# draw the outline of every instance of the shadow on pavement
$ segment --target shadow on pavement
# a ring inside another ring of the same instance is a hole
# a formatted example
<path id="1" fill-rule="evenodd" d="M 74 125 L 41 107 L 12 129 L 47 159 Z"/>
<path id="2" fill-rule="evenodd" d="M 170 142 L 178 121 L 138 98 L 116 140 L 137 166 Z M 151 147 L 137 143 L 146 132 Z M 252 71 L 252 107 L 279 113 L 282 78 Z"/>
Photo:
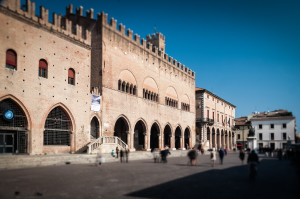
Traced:
<path id="1" fill-rule="evenodd" d="M 215 169 L 182 178 L 138 191 L 127 194 L 126 196 L 145 198 L 191 198 L 237 198 L 242 199 L 247 198 L 256 199 L 260 198 L 264 199 L 271 198 L 284 198 L 286 199 L 299 198 L 300 194 L 299 187 L 299 177 L 296 173 L 295 168 L 291 165 L 289 161 L 280 161 L 273 159 L 265 159 L 267 160 L 262 160 L 258 167 L 258 175 L 255 182 L 250 182 L 248 176 L 248 169 L 247 165 L 243 165 L 221 170 Z"/>

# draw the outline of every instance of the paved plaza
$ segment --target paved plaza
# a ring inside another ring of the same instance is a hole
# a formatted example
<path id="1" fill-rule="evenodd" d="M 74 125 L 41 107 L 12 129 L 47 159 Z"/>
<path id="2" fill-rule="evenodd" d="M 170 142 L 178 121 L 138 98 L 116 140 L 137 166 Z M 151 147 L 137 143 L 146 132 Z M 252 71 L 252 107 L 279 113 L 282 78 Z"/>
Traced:
<path id="1" fill-rule="evenodd" d="M 209 155 L 198 155 L 197 166 L 187 166 L 188 159 L 184 157 L 174 157 L 170 156 L 167 164 L 159 163 L 155 163 L 151 160 L 139 160 L 121 164 L 120 162 L 105 163 L 98 167 L 91 164 L 51 166 L 11 170 L 0 170 L 1 181 L 0 182 L 0 199 L 19 198 L 51 198 L 55 199 L 64 198 L 80 199 L 125 198 L 254 198 L 283 198 L 288 199 L 295 198 L 299 198 L 299 192 L 300 188 L 299 177 L 293 164 L 286 160 L 279 161 L 273 158 L 261 158 L 261 162 L 259 166 L 258 176 L 255 183 L 249 181 L 247 165 L 242 165 L 238 158 L 238 153 L 231 153 L 224 157 L 224 165 L 220 165 L 218 161 L 214 168 L 211 167 Z"/>

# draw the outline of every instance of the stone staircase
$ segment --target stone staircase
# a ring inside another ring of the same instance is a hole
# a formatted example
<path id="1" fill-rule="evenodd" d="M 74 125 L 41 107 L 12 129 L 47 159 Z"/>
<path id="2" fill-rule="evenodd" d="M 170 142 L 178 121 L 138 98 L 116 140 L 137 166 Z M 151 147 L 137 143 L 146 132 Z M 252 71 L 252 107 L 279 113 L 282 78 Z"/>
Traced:
<path id="1" fill-rule="evenodd" d="M 87 145 L 87 153 L 89 154 L 96 153 L 99 151 L 103 152 L 104 153 L 108 153 L 115 149 L 118 146 L 119 149 L 123 149 L 124 150 L 128 148 L 128 145 L 122 141 L 119 137 L 113 136 L 102 136 L 98 138 L 97 138 Z"/>
<path id="2" fill-rule="evenodd" d="M 52 166 L 56 165 L 75 164 L 96 164 L 96 154 L 58 154 L 56 155 L 0 155 L 0 170 L 7 169 L 29 168 L 31 167 Z M 149 159 L 153 159 L 152 153 L 148 151 L 135 151 L 129 153 L 129 161 L 138 160 Z M 187 150 L 177 150 L 175 151 L 170 151 L 171 153 L 170 158 L 175 157 L 187 157 Z M 120 160 L 111 156 L 110 153 L 103 153 L 103 157 L 105 158 L 105 163 L 112 162 L 119 162 Z"/>

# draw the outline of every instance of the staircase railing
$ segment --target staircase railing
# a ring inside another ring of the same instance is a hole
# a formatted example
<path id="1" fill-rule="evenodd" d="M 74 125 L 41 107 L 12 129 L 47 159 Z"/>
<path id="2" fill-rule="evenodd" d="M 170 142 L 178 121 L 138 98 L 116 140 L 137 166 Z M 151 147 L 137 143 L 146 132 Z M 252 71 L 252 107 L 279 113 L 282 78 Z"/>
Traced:
<path id="1" fill-rule="evenodd" d="M 118 137 L 114 136 L 103 136 L 101 137 L 100 137 L 89 144 L 87 145 L 88 149 L 87 152 L 90 153 L 99 147 L 100 145 L 108 143 L 106 144 L 117 144 L 123 149 L 129 148 L 127 147 L 129 146 Z"/>

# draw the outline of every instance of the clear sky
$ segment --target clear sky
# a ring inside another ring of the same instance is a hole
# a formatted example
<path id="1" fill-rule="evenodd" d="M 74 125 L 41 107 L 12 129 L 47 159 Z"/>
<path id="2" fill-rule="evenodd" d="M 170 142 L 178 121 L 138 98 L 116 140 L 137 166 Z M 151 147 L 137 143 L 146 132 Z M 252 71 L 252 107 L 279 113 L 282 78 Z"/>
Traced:
<path id="1" fill-rule="evenodd" d="M 115 19 L 145 39 L 147 35 L 155 32 L 155 28 L 166 36 L 166 53 L 192 70 L 196 72 L 196 86 L 207 89 L 222 98 L 236 106 L 236 117 L 245 116 L 255 111 L 261 112 L 279 109 L 285 109 L 292 111 L 297 120 L 297 126 L 300 126 L 300 10 L 300 0 L 183 0 L 172 0 L 168 1 L 160 0 L 108 0 L 104 1 L 100 0 L 35 0 L 37 7 L 43 5 L 49 9 L 49 16 L 53 12 L 65 14 L 65 7 L 71 3 L 75 7 L 83 6 L 84 11 L 93 8 L 95 13 L 103 11 Z"/>

